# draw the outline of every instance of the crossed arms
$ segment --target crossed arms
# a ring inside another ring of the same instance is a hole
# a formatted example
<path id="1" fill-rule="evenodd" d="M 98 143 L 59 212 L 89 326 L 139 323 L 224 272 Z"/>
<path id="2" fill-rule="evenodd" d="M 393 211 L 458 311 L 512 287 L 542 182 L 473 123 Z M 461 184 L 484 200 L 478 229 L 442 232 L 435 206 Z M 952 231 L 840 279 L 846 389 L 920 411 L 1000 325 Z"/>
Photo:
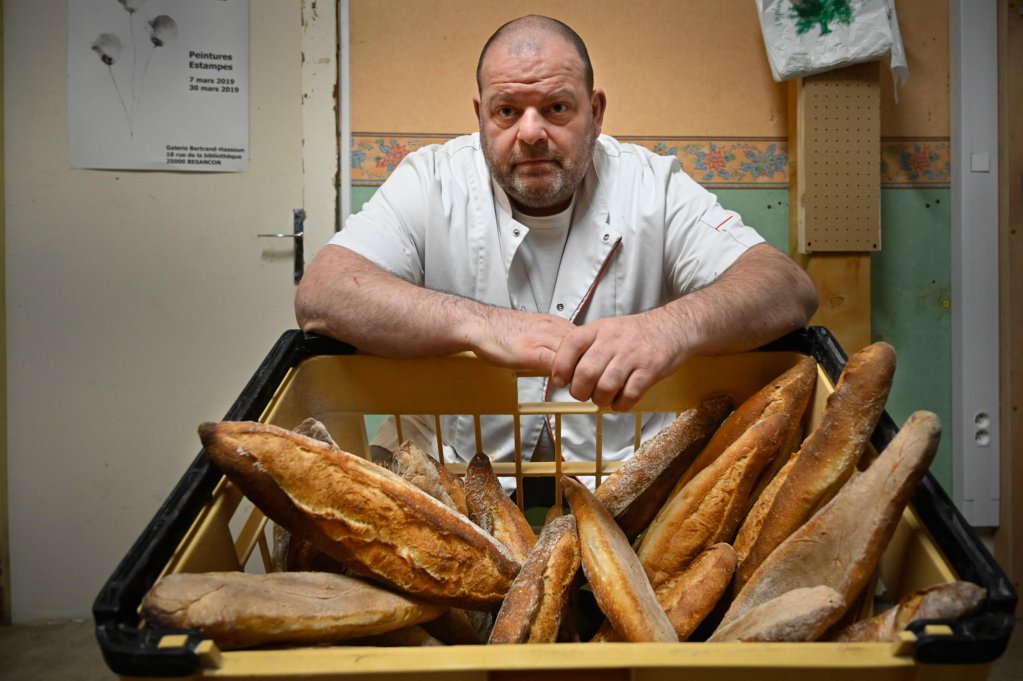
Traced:
<path id="1" fill-rule="evenodd" d="M 328 244 L 315 258 L 299 286 L 295 303 L 297 321 L 303 330 L 340 339 L 365 352 L 392 357 L 442 356 L 468 350 L 499 366 L 548 372 L 555 387 L 569 386 L 572 397 L 621 410 L 631 408 L 652 385 L 676 369 L 691 356 L 747 351 L 807 324 L 818 305 L 817 293 L 807 274 L 786 256 L 766 243 L 748 249 L 717 280 L 699 290 L 643 313 L 599 319 L 579 327 L 563 318 L 493 306 L 412 284 L 392 275 L 349 249 Z"/>

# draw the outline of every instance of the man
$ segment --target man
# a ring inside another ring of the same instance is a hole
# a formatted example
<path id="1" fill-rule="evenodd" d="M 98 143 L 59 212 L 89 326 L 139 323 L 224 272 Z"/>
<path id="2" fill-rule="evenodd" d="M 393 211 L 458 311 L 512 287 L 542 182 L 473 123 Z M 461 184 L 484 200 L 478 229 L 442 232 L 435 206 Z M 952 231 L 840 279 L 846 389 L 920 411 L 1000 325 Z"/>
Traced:
<path id="1" fill-rule="evenodd" d="M 295 297 L 297 318 L 303 329 L 343 339 L 365 352 L 395 357 L 438 356 L 469 350 L 497 365 L 539 371 L 550 376 L 520 390 L 523 401 L 585 399 L 621 411 L 631 408 L 649 387 L 694 355 L 749 350 L 806 324 L 817 307 L 817 295 L 806 274 L 683 173 L 677 161 L 601 135 L 606 95 L 593 87 L 592 67 L 583 41 L 566 25 L 546 17 L 526 16 L 502 26 L 483 48 L 477 69 L 478 95 L 473 99 L 480 132 L 411 153 L 370 201 L 314 259 Z M 593 422 L 578 416 L 563 423 L 562 444 L 566 459 L 593 459 Z M 623 458 L 632 452 L 634 420 L 623 417 L 604 424 L 605 459 Z M 476 453 L 471 421 L 454 419 L 444 429 L 445 439 L 464 461 Z M 487 423 L 484 450 L 503 459 L 511 452 L 511 423 Z M 549 430 L 540 419 L 522 419 L 522 452 L 549 450 Z M 643 427 L 650 435 L 667 422 L 653 417 Z"/>

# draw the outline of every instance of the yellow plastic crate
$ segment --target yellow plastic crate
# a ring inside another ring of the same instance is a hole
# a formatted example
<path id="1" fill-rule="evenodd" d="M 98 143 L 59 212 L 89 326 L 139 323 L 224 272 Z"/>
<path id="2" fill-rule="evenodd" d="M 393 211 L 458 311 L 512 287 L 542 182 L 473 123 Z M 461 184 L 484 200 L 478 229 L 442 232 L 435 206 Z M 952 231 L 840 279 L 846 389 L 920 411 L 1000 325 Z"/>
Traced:
<path id="1" fill-rule="evenodd" d="M 932 624 L 893 643 L 577 643 L 390 648 L 327 646 L 265 650 L 221 651 L 197 632 L 156 631 L 139 622 L 138 606 L 145 591 L 163 574 L 220 570 L 264 571 L 271 561 L 265 517 L 200 454 L 98 597 L 94 609 L 98 639 L 109 666 L 123 678 L 146 677 L 212 679 L 641 679 L 646 680 L 793 679 L 946 680 L 987 678 L 991 662 L 1003 652 L 1012 628 L 1016 596 L 1005 576 L 930 475 L 920 484 L 879 566 L 877 577 L 893 600 L 938 582 L 968 578 L 990 591 L 984 611 L 959 621 Z M 599 433 L 602 411 L 591 404 L 518 403 L 517 373 L 488 365 L 471 356 L 416 360 L 397 360 L 350 354 L 350 347 L 291 331 L 283 336 L 224 419 L 259 420 L 288 428 L 311 416 L 323 422 L 342 448 L 368 457 L 367 416 L 414 414 L 518 415 L 539 414 L 590 414 Z M 809 353 L 818 360 L 818 381 L 809 415 L 809 427 L 817 423 L 846 357 L 828 332 L 814 327 L 758 352 L 693 359 L 653 388 L 632 411 L 638 416 L 646 412 L 679 412 L 711 394 L 728 393 L 738 404 Z M 495 471 L 520 483 L 525 476 L 606 475 L 618 464 L 610 463 L 523 462 L 518 450 L 515 463 L 495 464 Z M 885 414 L 873 440 L 879 451 L 895 433 L 895 426 Z M 873 601 L 865 598 L 860 611 L 869 615 Z"/>

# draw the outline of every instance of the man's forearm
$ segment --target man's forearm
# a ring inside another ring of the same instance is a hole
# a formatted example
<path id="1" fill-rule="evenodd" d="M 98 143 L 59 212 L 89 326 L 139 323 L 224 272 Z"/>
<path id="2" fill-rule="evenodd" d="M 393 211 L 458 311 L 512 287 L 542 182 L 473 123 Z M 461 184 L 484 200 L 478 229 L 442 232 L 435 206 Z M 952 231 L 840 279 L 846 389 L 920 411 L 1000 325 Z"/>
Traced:
<path id="1" fill-rule="evenodd" d="M 762 244 L 747 251 L 713 284 L 668 304 L 665 308 L 686 330 L 689 354 L 717 354 L 750 350 L 806 325 L 816 310 L 818 303 L 816 290 L 806 273 L 789 258 L 772 247 Z"/>
<path id="2" fill-rule="evenodd" d="M 296 296 L 296 318 L 303 330 L 344 340 L 364 352 L 393 357 L 441 356 L 469 350 L 493 363 L 514 368 L 547 371 L 563 336 L 575 328 L 570 321 L 550 315 L 523 312 L 493 306 L 411 284 L 383 270 L 361 256 L 343 247 L 327 246 L 318 254 L 303 279 Z"/>
<path id="3" fill-rule="evenodd" d="M 471 349 L 465 327 L 472 319 L 483 315 L 482 305 L 473 301 L 417 286 L 390 274 L 356 253 L 341 247 L 327 246 L 317 256 L 304 276 L 296 295 L 296 319 L 303 330 L 337 338 L 365 351 L 380 355 L 400 357 L 445 355 Z"/>

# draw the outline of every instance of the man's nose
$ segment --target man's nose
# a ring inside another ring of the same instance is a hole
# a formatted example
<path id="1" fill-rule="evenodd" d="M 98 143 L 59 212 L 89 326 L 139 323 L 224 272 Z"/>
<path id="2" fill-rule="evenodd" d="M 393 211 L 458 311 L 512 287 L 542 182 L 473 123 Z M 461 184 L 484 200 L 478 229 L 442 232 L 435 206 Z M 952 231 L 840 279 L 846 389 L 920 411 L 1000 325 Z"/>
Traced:
<path id="1" fill-rule="evenodd" d="M 540 112 L 534 108 L 527 108 L 519 119 L 518 132 L 517 136 L 520 141 L 528 145 L 534 145 L 547 139 L 546 122 Z"/>

